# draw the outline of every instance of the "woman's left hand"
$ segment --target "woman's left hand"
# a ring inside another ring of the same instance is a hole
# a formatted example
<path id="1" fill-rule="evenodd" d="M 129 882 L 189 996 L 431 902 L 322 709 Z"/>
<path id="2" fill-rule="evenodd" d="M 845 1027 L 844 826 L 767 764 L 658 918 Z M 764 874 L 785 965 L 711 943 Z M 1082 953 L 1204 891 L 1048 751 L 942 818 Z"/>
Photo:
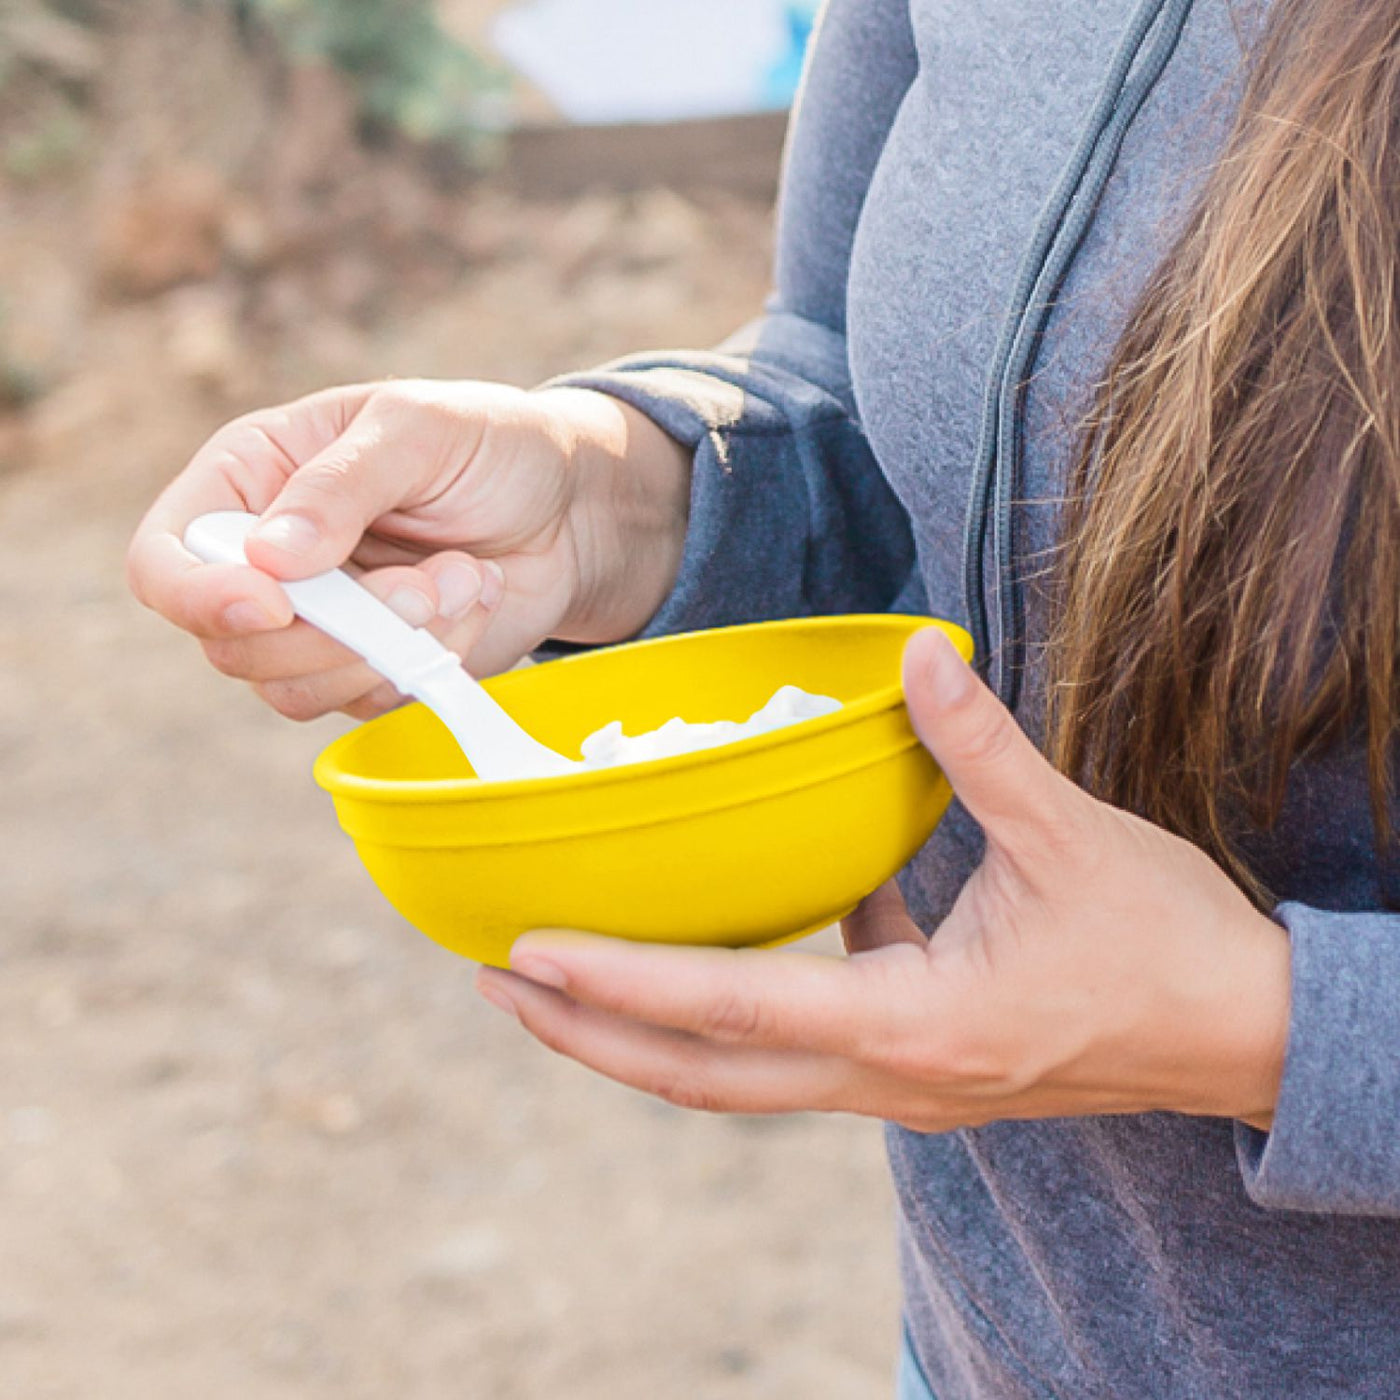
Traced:
<path id="1" fill-rule="evenodd" d="M 905 689 L 914 726 L 987 836 L 986 857 L 933 937 L 925 940 L 892 885 L 868 899 L 844 924 L 849 960 L 781 952 L 670 948 L 568 933 L 531 933 L 515 945 L 511 973 L 483 968 L 478 988 L 547 1046 L 612 1078 L 684 1107 L 727 1112 L 851 1111 L 933 1133 L 1000 1120 L 1165 1110 L 1237 1118 L 1268 1129 L 1281 1077 L 1289 1014 L 1290 968 L 1287 933 L 1257 910 L 1206 854 L 1163 830 L 1090 797 L 1051 767 L 939 631 L 930 628 L 912 639 L 905 656 Z"/>

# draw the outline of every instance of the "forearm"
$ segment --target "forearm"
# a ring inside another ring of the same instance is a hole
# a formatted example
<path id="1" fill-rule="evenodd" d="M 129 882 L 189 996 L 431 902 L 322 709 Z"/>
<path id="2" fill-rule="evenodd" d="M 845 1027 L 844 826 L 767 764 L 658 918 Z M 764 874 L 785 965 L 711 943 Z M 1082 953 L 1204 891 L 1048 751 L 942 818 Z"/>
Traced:
<path id="1" fill-rule="evenodd" d="M 846 398 L 845 343 L 839 335 L 798 317 L 769 314 L 753 347 L 704 352 L 666 351 L 637 356 L 568 378 L 567 385 L 620 399 L 644 415 L 691 454 L 684 552 L 672 592 L 653 616 L 638 608 L 629 620 L 646 617 L 645 633 L 651 636 L 786 617 L 887 611 L 909 583 L 916 557 L 907 511 L 891 489 Z"/>
<path id="2" fill-rule="evenodd" d="M 1160 1042 L 1165 1052 L 1164 1081 L 1173 1085 L 1157 1106 L 1180 1112 L 1234 1118 L 1266 1133 L 1271 1129 L 1284 1065 L 1288 1036 L 1291 990 L 1289 941 L 1280 926 L 1251 908 L 1242 906 L 1213 930 L 1208 956 L 1185 960 L 1177 978 L 1164 979 L 1158 1003 Z"/>

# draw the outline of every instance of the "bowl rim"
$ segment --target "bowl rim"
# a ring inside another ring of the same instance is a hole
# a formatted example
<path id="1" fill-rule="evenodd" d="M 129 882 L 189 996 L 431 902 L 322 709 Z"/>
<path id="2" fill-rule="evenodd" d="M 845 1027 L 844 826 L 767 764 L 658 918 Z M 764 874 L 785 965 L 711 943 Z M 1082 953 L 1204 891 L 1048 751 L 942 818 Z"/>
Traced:
<path id="1" fill-rule="evenodd" d="M 683 754 L 556 776 L 489 782 L 474 777 L 400 780 L 368 777 L 344 771 L 338 755 L 353 744 L 365 727 L 390 717 L 380 716 L 336 738 L 319 753 L 312 770 L 315 782 L 334 797 L 376 804 L 417 804 L 481 803 L 547 792 L 571 792 L 610 787 L 642 777 L 740 761 L 760 751 L 812 740 L 905 704 L 901 681 L 873 691 L 827 715 L 800 721 L 763 734 Z M 909 637 L 926 627 L 936 627 L 950 637 L 966 661 L 972 658 L 972 638 L 956 623 L 928 616 L 882 613 L 825 615 L 817 617 L 773 619 L 727 627 L 703 629 L 623 643 L 549 661 L 548 666 L 566 666 L 585 661 L 600 651 L 640 650 L 676 644 L 699 636 L 746 633 L 793 627 L 823 630 L 838 622 L 875 624 Z"/>

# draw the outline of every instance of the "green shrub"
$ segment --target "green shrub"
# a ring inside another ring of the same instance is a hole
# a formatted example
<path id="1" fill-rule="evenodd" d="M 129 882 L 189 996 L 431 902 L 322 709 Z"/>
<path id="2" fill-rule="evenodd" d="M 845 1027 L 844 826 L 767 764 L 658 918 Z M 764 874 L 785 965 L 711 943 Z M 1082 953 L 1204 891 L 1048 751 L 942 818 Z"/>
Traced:
<path id="1" fill-rule="evenodd" d="M 330 62 L 347 74 L 355 85 L 363 118 L 371 128 L 396 132 L 415 140 L 448 142 L 471 153 L 498 127 L 506 82 L 503 74 L 442 30 L 430 0 L 233 0 L 247 12 L 267 22 L 295 55 Z"/>

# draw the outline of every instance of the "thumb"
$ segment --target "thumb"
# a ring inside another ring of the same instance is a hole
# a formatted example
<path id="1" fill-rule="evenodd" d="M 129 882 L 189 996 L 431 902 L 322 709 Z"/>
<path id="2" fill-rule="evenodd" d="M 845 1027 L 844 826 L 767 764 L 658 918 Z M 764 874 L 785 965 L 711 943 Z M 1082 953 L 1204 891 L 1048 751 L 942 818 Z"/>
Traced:
<path id="1" fill-rule="evenodd" d="M 249 534 L 246 547 L 250 563 L 282 579 L 298 579 L 341 566 L 350 557 L 368 528 L 381 516 L 412 499 L 434 467 L 430 459 L 404 446 L 405 437 L 388 431 L 368 407 L 355 418 L 345 432 L 297 468 L 265 511 L 258 526 Z"/>
<path id="2" fill-rule="evenodd" d="M 1073 802 L 1084 795 L 1049 764 L 1011 715 L 962 658 L 948 634 L 932 626 L 913 635 L 904 652 L 904 690 L 914 729 L 943 769 L 959 799 L 993 842 L 1016 854 L 1043 845 L 1047 826 L 1060 830 Z"/>

